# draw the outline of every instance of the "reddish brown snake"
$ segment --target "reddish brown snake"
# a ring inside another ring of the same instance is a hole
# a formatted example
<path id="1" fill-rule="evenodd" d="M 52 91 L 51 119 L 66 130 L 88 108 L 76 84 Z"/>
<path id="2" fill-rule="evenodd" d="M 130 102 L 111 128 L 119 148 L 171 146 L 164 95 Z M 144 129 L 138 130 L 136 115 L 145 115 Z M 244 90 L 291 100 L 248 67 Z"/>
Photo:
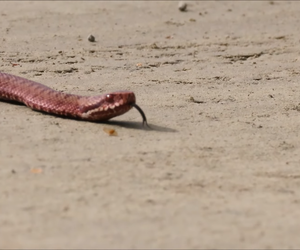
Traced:
<path id="1" fill-rule="evenodd" d="M 130 110 L 133 106 L 137 109 L 143 118 L 143 124 L 148 126 L 146 117 L 143 111 L 136 103 L 135 93 L 128 91 L 119 91 L 96 96 L 83 96 L 64 93 L 57 91 L 39 83 L 20 77 L 5 73 L 0 72 L 0 99 L 10 101 L 14 101 L 22 103 L 34 110 L 45 112 L 51 114 L 89 121 L 106 121 L 112 118 L 123 114 Z"/>

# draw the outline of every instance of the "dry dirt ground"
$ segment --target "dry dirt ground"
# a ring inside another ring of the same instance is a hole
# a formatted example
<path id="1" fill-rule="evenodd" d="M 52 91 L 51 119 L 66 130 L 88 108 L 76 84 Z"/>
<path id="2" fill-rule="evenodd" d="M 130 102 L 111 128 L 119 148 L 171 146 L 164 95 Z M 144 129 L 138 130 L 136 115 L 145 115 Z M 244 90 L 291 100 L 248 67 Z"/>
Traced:
<path id="1" fill-rule="evenodd" d="M 26 1 L 12 2 L 0 2 L 0 39 L 1 71 L 21 76 L 44 84 L 61 91 L 84 95 L 95 95 L 116 90 L 133 90 L 136 94 L 138 103 L 144 110 L 153 131 L 145 130 L 141 124 L 141 116 L 133 110 L 105 124 L 76 121 L 43 114 L 23 106 L 0 102 L 0 189 L 0 248 L 268 248 L 300 248 L 300 140 L 300 62 L 300 2 L 271 1 L 233 2 L 218 1 L 188 2 L 187 12 L 178 11 L 178 1 L 136 2 L 73 1 L 60 2 Z M 117 136 L 110 136 L 105 132 L 106 128 L 116 129 Z M 97 38 L 93 44 L 87 40 L 89 33 Z"/>

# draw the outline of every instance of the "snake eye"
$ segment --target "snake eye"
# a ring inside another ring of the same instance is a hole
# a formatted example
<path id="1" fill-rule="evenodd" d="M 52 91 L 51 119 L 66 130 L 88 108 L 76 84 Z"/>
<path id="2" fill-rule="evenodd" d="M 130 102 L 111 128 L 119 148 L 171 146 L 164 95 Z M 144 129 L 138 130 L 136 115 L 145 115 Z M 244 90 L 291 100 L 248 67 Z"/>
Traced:
<path id="1" fill-rule="evenodd" d="M 113 95 L 109 94 L 107 94 L 106 97 L 106 101 L 110 103 L 114 102 L 114 98 Z"/>

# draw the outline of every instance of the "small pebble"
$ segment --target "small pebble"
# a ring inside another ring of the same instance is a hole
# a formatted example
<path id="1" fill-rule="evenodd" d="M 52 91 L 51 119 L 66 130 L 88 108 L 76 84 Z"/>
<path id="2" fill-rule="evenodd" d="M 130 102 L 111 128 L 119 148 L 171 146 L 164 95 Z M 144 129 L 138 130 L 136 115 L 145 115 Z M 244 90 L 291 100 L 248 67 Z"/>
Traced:
<path id="1" fill-rule="evenodd" d="M 95 37 L 93 35 L 89 35 L 88 40 L 88 41 L 93 42 L 95 42 Z"/>
<path id="2" fill-rule="evenodd" d="M 185 2 L 181 1 L 180 1 L 178 5 L 178 9 L 183 12 L 184 11 L 186 11 L 187 5 Z"/>

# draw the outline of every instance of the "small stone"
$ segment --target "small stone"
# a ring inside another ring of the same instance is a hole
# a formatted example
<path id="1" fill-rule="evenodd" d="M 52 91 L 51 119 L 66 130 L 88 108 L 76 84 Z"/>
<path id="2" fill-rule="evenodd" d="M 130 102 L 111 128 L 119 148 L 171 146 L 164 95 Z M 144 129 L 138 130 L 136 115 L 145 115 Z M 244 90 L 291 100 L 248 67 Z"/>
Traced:
<path id="1" fill-rule="evenodd" d="M 154 44 L 150 45 L 150 48 L 155 49 L 159 49 L 159 48 L 156 43 L 152 43 Z"/>
<path id="2" fill-rule="evenodd" d="M 93 42 L 95 42 L 95 37 L 93 35 L 89 35 L 88 37 L 88 41 Z"/>
<path id="3" fill-rule="evenodd" d="M 184 11 L 186 11 L 187 5 L 185 2 L 181 1 L 180 1 L 178 5 L 178 9 L 183 12 Z"/>

